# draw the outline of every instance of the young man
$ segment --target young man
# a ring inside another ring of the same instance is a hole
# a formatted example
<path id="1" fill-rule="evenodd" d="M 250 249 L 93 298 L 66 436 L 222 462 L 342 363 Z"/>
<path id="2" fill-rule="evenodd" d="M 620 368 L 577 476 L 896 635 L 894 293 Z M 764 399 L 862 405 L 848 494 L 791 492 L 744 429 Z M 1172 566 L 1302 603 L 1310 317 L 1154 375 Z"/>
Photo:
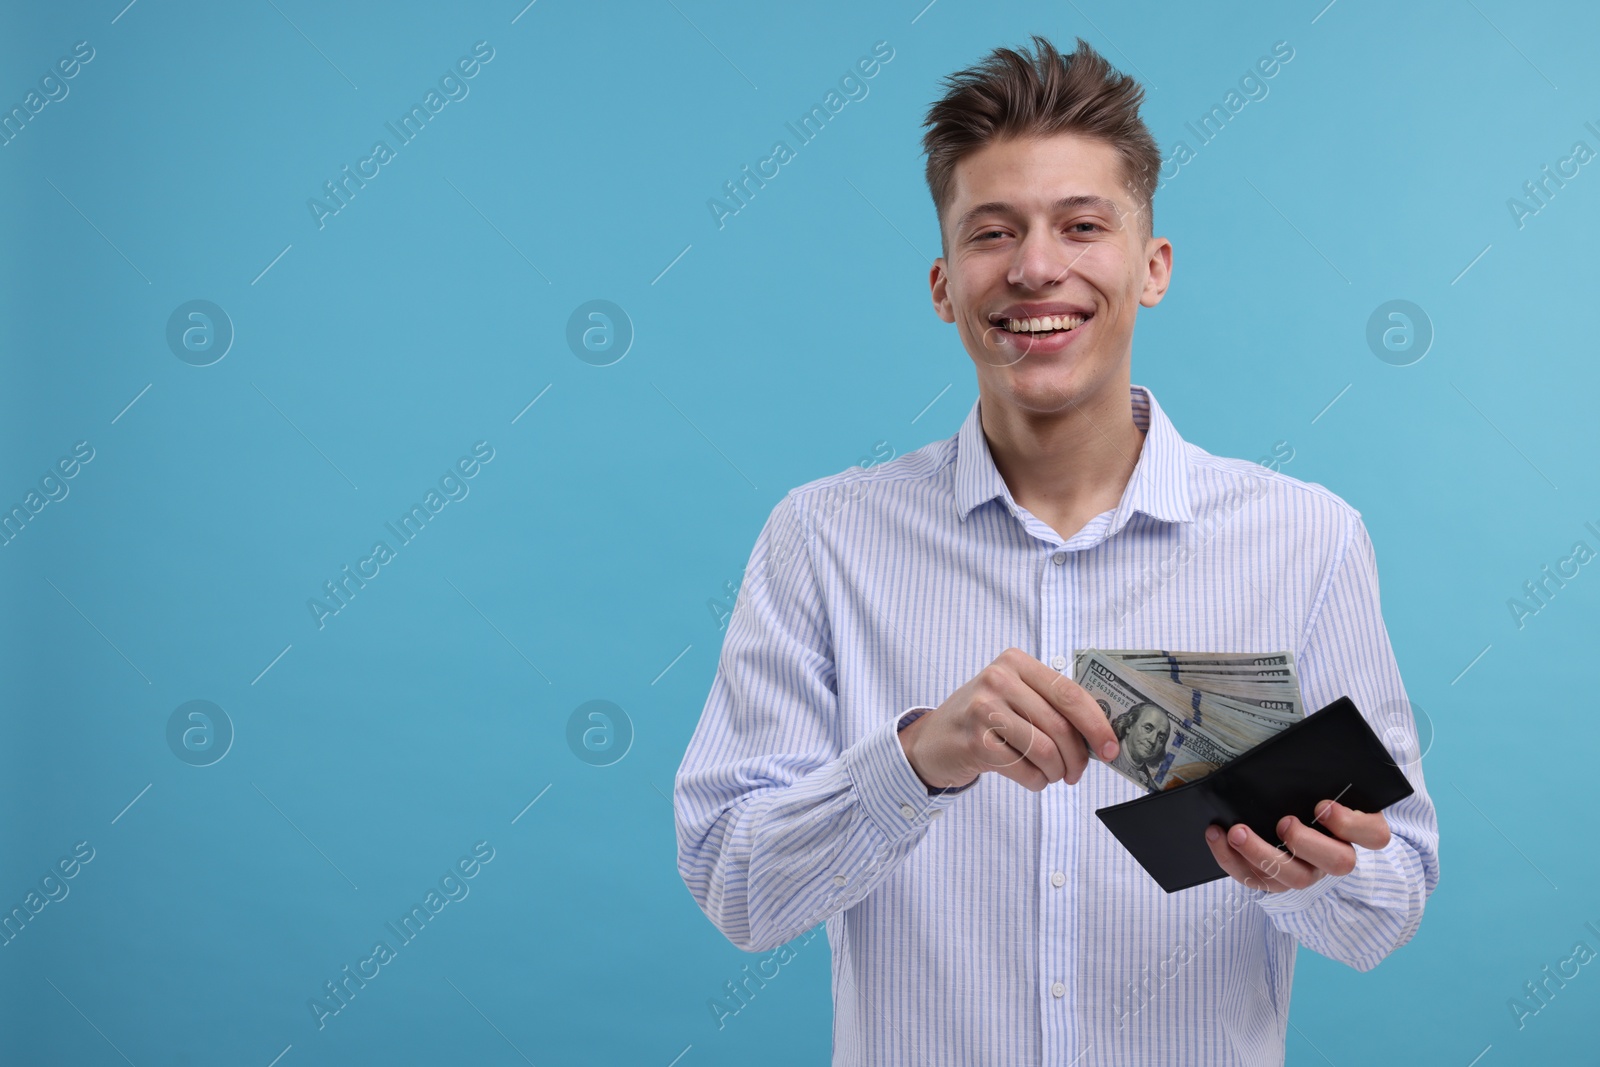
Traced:
<path id="1" fill-rule="evenodd" d="M 1184 442 L 1149 390 L 1129 383 L 1136 309 L 1157 305 L 1169 285 L 1172 245 L 1150 228 L 1159 150 L 1137 114 L 1143 91 L 1081 41 L 1069 57 L 1035 37 L 1035 55 L 1002 49 L 953 77 L 927 117 L 927 173 L 944 243 L 930 276 L 934 310 L 955 327 L 976 368 L 979 397 L 957 434 L 870 470 L 852 469 L 790 491 L 761 530 L 732 615 L 710 697 L 675 781 L 679 871 L 717 929 L 745 951 L 770 951 L 825 920 L 833 958 L 834 1064 L 1023 1065 L 1281 1064 L 1297 944 L 1366 971 L 1413 936 L 1438 877 L 1436 818 L 1419 766 L 1415 729 L 1380 612 L 1373 546 L 1356 510 L 1324 488 Z M 1378 814 L 1319 804 L 1316 827 L 1285 818 L 1278 851 L 1244 827 L 1213 827 L 1207 838 L 1226 879 L 1166 895 L 1095 818 L 1094 809 L 1140 796 L 1139 788 L 1106 766 L 1121 750 L 1105 711 L 1069 677 L 1073 650 L 1087 647 L 1293 653 L 1307 710 L 1348 694 L 1379 729 L 1416 793 Z"/>

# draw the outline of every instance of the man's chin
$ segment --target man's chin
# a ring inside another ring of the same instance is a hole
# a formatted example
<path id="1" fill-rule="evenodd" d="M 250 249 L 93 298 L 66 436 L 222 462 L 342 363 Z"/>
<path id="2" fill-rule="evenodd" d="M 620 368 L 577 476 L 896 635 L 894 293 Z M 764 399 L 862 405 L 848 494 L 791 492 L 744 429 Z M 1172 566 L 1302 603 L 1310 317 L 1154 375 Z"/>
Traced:
<path id="1" fill-rule="evenodd" d="M 996 375 L 992 391 L 1003 397 L 1008 406 L 1018 410 L 1053 414 L 1082 405 L 1085 390 L 1076 367 L 1037 365 L 1023 373 L 1003 371 Z"/>

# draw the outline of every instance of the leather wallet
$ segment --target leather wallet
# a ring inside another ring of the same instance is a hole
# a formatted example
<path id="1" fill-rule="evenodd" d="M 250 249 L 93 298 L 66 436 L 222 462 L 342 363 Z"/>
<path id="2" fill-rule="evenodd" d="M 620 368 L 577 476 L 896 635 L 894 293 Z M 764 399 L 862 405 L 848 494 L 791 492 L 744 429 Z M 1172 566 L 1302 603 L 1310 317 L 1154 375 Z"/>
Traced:
<path id="1" fill-rule="evenodd" d="M 1098 817 L 1168 894 L 1227 876 L 1212 855 L 1204 836 L 1208 825 L 1244 823 L 1271 845 L 1282 845 L 1274 827 L 1285 815 L 1294 815 L 1314 828 L 1315 804 L 1327 798 L 1364 812 L 1376 812 L 1414 793 L 1413 787 L 1349 697 L 1343 696 L 1195 781 L 1095 811 Z"/>

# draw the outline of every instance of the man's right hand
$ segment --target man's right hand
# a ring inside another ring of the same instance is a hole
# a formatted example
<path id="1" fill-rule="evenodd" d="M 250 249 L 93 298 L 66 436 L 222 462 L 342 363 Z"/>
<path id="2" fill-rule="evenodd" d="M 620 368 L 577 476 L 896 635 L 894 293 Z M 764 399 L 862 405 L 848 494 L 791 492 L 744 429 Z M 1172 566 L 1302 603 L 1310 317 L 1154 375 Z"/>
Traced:
<path id="1" fill-rule="evenodd" d="M 935 710 L 928 712 L 898 734 L 909 763 L 928 787 L 939 788 L 967 785 L 987 770 L 997 772 L 1036 792 L 1057 781 L 1077 782 L 1086 768 L 1091 747 L 1106 760 L 1115 758 L 1119 744 L 1101 707 L 1072 679 L 1018 649 L 1008 648 Z"/>

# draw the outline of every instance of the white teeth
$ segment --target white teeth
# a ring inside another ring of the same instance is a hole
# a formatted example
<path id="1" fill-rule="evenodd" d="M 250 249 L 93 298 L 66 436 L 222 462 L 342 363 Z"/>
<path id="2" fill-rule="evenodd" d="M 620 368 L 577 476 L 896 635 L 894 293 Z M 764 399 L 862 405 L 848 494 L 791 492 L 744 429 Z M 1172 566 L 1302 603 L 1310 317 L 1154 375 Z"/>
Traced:
<path id="1" fill-rule="evenodd" d="M 1005 327 L 1008 331 L 1016 333 L 1074 329 L 1087 321 L 1085 317 L 1073 315 L 1061 316 L 1037 317 L 1025 319 L 1006 319 Z"/>

